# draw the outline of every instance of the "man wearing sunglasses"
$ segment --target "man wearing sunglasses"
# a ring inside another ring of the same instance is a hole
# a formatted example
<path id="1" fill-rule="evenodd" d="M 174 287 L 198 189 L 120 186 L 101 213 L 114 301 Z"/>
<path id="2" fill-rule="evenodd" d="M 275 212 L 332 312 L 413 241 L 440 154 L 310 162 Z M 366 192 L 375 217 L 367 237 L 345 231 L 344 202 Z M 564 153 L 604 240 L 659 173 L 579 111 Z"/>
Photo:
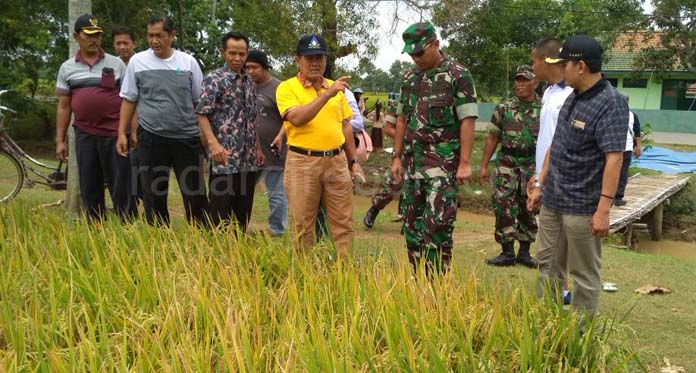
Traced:
<path id="1" fill-rule="evenodd" d="M 401 213 L 404 218 L 404 232 L 410 262 L 416 271 L 424 261 L 426 275 L 445 274 L 450 266 L 453 245 L 452 234 L 457 211 L 457 185 L 471 180 L 470 156 L 473 139 L 475 119 L 478 115 L 476 93 L 472 76 L 466 68 L 448 59 L 440 50 L 440 43 L 431 22 L 410 25 L 402 35 L 405 44 L 403 51 L 410 55 L 417 67 L 405 74 L 397 110 L 397 119 L 392 160 L 392 171 L 396 183 L 404 181 Z"/>

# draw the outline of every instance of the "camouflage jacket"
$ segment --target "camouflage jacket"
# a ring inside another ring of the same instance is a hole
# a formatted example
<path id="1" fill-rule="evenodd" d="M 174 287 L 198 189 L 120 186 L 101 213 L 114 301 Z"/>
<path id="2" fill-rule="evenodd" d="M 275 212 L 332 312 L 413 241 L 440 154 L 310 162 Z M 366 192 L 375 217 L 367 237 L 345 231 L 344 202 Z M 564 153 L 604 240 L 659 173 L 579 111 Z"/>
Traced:
<path id="1" fill-rule="evenodd" d="M 462 119 L 478 116 L 476 93 L 472 76 L 466 68 L 451 61 L 444 57 L 437 67 L 424 73 L 416 68 L 406 73 L 403 79 L 397 113 L 403 115 L 407 124 L 404 151 L 404 166 L 407 177 L 417 179 L 445 176 L 453 176 L 458 167 L 460 158 L 460 128 Z"/>
<path id="2" fill-rule="evenodd" d="M 541 102 L 539 98 L 535 96 L 535 100 L 530 102 L 521 101 L 516 97 L 504 101 L 496 106 L 492 115 L 491 122 L 488 132 L 498 137 L 500 145 L 500 149 L 496 157 L 499 162 L 517 164 L 534 164 L 536 144 L 540 126 L 540 119 Z"/>

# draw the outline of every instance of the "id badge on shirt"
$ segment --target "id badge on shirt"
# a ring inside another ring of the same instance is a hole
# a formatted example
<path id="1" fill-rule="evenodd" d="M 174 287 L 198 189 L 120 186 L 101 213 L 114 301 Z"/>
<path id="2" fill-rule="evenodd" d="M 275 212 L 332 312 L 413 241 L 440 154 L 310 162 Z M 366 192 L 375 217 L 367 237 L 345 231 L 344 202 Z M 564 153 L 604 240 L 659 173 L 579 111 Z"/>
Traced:
<path id="1" fill-rule="evenodd" d="M 102 70 L 101 83 L 102 87 L 107 88 L 115 88 L 115 73 L 113 68 L 105 67 Z"/>
<path id="2" fill-rule="evenodd" d="M 572 127 L 582 130 L 584 130 L 586 125 L 586 123 L 582 121 L 577 120 L 573 120 L 571 123 Z"/>

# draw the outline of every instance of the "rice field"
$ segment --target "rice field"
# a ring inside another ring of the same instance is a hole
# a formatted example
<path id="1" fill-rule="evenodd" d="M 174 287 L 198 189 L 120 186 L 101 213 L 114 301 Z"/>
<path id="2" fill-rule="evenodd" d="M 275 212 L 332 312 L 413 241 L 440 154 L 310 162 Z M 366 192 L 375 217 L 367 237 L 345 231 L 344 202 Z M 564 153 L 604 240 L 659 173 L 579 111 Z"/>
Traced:
<path id="1" fill-rule="evenodd" d="M 619 319 L 601 316 L 580 336 L 577 316 L 549 302 L 537 300 L 529 286 L 518 286 L 501 277 L 489 276 L 479 268 L 459 264 L 449 276 L 430 282 L 421 276 L 413 277 L 405 257 L 367 240 L 359 240 L 352 257 L 337 260 L 329 243 L 322 242 L 309 252 L 299 253 L 289 247 L 289 237 L 274 239 L 258 234 L 238 235 L 229 230 L 201 230 L 177 220 L 172 228 L 150 227 L 140 222 L 125 225 L 115 219 L 91 226 L 83 221 L 66 219 L 59 209 L 33 209 L 35 204 L 19 199 L 0 207 L 0 369 L 4 371 L 303 371 L 555 371 L 632 371 L 646 369 L 631 342 L 636 334 Z"/>

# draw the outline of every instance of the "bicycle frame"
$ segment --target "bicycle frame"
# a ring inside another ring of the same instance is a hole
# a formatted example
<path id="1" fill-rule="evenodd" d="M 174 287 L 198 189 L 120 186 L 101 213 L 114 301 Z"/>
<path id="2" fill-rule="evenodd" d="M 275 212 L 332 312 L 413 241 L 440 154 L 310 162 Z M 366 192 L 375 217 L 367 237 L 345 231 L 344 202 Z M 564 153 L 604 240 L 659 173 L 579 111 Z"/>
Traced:
<path id="1" fill-rule="evenodd" d="M 0 147 L 8 153 L 14 156 L 19 162 L 25 177 L 25 182 L 26 186 L 31 187 L 37 184 L 45 185 L 52 188 L 59 187 L 65 184 L 65 180 L 57 180 L 44 172 L 49 171 L 55 174 L 63 173 L 62 169 L 63 161 L 59 162 L 58 166 L 52 166 L 41 162 L 32 157 L 28 154 L 2 129 L 0 129 Z M 35 179 L 33 176 L 34 175 L 44 180 Z"/>
<path id="2" fill-rule="evenodd" d="M 13 110 L 0 104 L 0 148 L 11 155 L 19 162 L 24 178 L 24 182 L 27 187 L 32 187 L 36 184 L 46 185 L 54 189 L 64 189 L 66 184 L 64 174 L 61 181 L 58 177 L 64 172 L 62 171 L 63 161 L 59 162 L 58 167 L 45 164 L 32 157 L 21 148 L 7 133 L 4 126 L 5 118 L 3 111 L 17 113 Z M 6 89 L 0 92 L 0 97 L 4 94 L 8 92 Z M 36 176 L 43 180 L 30 177 L 31 176 Z M 53 173 L 45 174 L 46 171 L 51 171 Z"/>

